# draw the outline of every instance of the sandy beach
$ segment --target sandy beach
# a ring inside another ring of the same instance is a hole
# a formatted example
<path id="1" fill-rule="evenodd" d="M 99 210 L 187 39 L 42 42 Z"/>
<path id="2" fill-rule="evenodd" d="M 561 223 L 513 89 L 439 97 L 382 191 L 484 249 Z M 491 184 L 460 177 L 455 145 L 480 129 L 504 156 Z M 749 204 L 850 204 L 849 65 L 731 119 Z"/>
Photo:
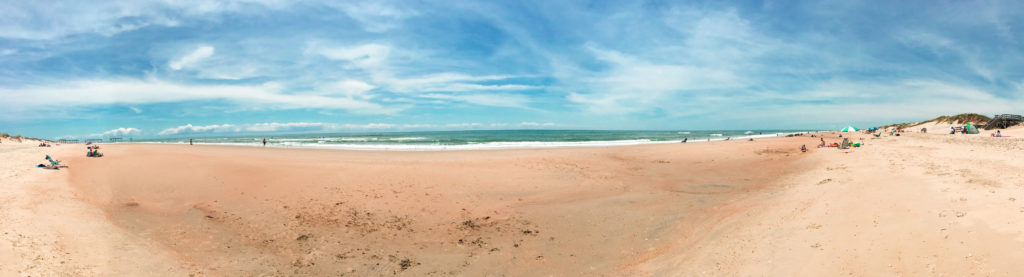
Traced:
<path id="1" fill-rule="evenodd" d="M 820 139 L 807 136 L 746 141 L 577 148 L 461 151 L 359 151 L 190 145 L 103 144 L 104 158 L 86 158 L 82 144 L 44 148 L 4 141 L 0 153 L 0 276 L 189 276 L 696 276 L 835 276 L 909 275 L 914 276 L 1011 276 L 1021 271 L 1024 245 L 1024 159 L 1024 133 L 1017 129 L 1002 132 L 1014 137 L 906 133 L 898 137 L 843 134 L 866 146 L 847 150 L 814 147 Z M 66 162 L 71 168 L 51 171 L 34 167 L 47 154 Z M 838 133 L 822 133 L 828 142 L 839 142 Z"/>

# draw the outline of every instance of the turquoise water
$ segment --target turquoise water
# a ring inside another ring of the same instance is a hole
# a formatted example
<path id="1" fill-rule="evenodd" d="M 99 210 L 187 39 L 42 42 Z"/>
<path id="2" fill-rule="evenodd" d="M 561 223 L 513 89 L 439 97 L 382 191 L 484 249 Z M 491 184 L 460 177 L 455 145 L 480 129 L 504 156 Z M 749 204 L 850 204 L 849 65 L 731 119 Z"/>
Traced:
<path id="1" fill-rule="evenodd" d="M 262 135 L 219 137 L 198 137 L 190 138 L 197 144 L 244 145 L 262 145 L 262 140 L 267 139 L 268 146 L 282 147 L 329 148 L 369 150 L 450 150 L 563 147 L 584 146 L 605 146 L 662 143 L 678 143 L 686 138 L 690 142 L 699 142 L 732 139 L 741 139 L 782 136 L 803 131 L 795 130 L 739 130 L 717 131 L 713 130 L 693 131 L 614 131 L 592 130 L 490 130 L 486 131 L 438 131 L 414 132 L 338 133 L 277 135 Z M 189 138 L 179 138 L 137 140 L 133 142 L 158 143 L 189 143 Z"/>

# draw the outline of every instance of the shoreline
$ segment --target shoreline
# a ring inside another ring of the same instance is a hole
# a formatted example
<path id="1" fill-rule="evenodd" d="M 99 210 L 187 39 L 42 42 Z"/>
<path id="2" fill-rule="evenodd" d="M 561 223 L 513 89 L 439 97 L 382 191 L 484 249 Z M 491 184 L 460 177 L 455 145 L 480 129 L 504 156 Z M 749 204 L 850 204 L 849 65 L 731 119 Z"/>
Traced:
<path id="1" fill-rule="evenodd" d="M 266 145 L 265 147 L 279 148 L 344 150 L 363 151 L 459 151 L 486 150 L 527 149 L 589 148 L 594 147 L 609 147 L 664 144 L 683 143 L 679 140 L 667 141 L 655 141 L 644 139 L 634 140 L 579 141 L 523 141 L 493 142 L 462 144 L 385 144 L 317 144 L 307 143 L 301 144 L 287 143 L 275 143 Z M 759 135 L 746 135 L 735 137 L 716 139 L 692 140 L 685 143 L 699 143 L 729 141 L 738 141 L 752 139 L 782 138 L 794 134 L 829 133 L 826 131 L 804 131 L 800 132 L 767 134 Z M 247 143 L 217 143 L 201 142 L 194 145 L 257 147 L 264 147 L 261 142 Z M 188 143 L 178 142 L 156 142 L 140 141 L 133 142 L 102 143 L 106 144 L 188 145 Z"/>

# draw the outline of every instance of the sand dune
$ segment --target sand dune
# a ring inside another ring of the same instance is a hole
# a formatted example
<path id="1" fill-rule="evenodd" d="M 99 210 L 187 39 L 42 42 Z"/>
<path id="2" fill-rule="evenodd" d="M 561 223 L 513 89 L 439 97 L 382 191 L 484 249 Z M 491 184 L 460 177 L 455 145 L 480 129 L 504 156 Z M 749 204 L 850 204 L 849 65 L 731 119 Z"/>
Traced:
<path id="1" fill-rule="evenodd" d="M 853 135 L 867 146 L 849 150 L 813 148 L 818 138 L 804 137 L 701 143 L 592 148 L 433 152 L 388 152 L 169 145 L 106 145 L 103 159 L 85 158 L 80 145 L 41 148 L 0 145 L 4 158 L 0 222 L 4 223 L 0 242 L 0 275 L 272 275 L 532 276 L 841 275 L 1013 275 L 1020 267 L 1024 210 L 1019 158 L 1024 142 L 1018 139 L 912 133 L 900 137 Z M 30 168 L 45 151 L 72 164 L 69 170 L 52 171 Z M 797 151 L 801 143 L 812 147 L 808 154 Z M 828 142 L 839 141 L 835 134 L 828 134 Z"/>

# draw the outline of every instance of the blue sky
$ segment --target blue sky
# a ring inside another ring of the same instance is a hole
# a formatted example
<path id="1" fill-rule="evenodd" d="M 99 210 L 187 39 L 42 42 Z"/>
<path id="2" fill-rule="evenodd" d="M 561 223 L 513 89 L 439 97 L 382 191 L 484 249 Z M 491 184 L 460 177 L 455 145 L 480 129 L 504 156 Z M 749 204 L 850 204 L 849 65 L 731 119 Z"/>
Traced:
<path id="1" fill-rule="evenodd" d="M 274 0 L 200 1 L 0 1 L 0 132 L 50 138 L 119 136 L 154 137 L 262 133 L 546 128 L 561 129 L 706 129 L 837 128 L 849 124 L 868 125 L 929 118 L 951 113 L 1024 113 L 1024 3 L 1017 1 L 391 1 L 278 1 Z"/>

